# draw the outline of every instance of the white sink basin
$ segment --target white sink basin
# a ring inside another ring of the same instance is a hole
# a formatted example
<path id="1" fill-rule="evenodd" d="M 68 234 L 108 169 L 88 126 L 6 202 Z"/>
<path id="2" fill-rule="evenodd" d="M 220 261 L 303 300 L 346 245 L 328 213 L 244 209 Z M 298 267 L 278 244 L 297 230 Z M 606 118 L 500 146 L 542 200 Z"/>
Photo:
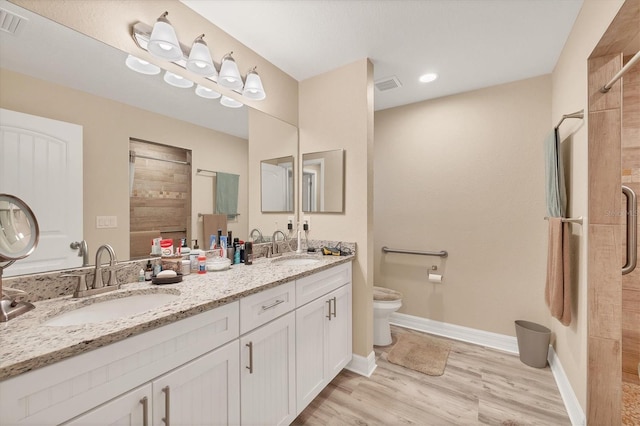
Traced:
<path id="1" fill-rule="evenodd" d="M 179 296 L 175 294 L 157 293 L 152 294 L 138 294 L 120 298 L 97 302 L 90 305 L 60 314 L 44 322 L 44 325 L 51 326 L 62 326 L 77 325 L 101 322 L 123 318 L 147 311 L 175 301 Z"/>
<path id="2" fill-rule="evenodd" d="M 282 257 L 284 258 L 275 259 L 273 262 L 279 265 L 288 266 L 306 266 L 315 264 L 320 263 L 320 259 L 312 257 Z"/>

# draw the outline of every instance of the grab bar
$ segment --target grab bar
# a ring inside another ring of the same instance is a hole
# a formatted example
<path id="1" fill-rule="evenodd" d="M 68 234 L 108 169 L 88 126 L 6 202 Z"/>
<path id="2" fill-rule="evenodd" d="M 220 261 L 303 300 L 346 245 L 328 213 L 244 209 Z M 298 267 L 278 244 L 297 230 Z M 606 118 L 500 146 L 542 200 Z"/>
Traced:
<path id="1" fill-rule="evenodd" d="M 391 253 L 412 254 L 417 255 L 434 256 L 446 258 L 448 256 L 448 252 L 444 250 L 438 252 L 430 251 L 419 251 L 409 250 L 397 249 L 393 249 L 383 246 L 381 250 L 385 253 Z"/>
<path id="2" fill-rule="evenodd" d="M 624 275 L 628 274 L 634 270 L 637 264 L 637 200 L 635 192 L 629 187 L 622 185 L 622 193 L 626 196 L 627 202 L 626 217 L 627 215 L 626 236 L 626 262 L 622 269 L 622 274 Z"/>

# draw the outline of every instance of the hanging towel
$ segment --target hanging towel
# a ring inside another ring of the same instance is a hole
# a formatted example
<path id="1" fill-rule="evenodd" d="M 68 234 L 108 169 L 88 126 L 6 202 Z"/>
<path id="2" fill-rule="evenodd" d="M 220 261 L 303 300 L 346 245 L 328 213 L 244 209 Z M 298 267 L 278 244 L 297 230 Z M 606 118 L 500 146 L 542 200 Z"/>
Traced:
<path id="1" fill-rule="evenodd" d="M 545 301 L 553 317 L 557 318 L 563 325 L 568 326 L 571 321 L 571 286 L 570 263 L 570 249 L 569 244 L 570 240 L 569 223 L 563 223 L 561 218 L 549 217 L 549 233 L 547 269 L 547 274 L 545 290 Z"/>
<path id="2" fill-rule="evenodd" d="M 237 215 L 239 178 L 239 175 L 217 172 L 216 175 L 216 192 L 215 196 L 216 204 L 216 214 Z"/>
<path id="3" fill-rule="evenodd" d="M 545 140 L 545 171 L 546 183 L 545 187 L 546 191 L 547 213 L 547 217 L 564 217 L 566 209 L 566 194 L 564 178 L 563 165 L 558 129 L 554 129 Z"/>

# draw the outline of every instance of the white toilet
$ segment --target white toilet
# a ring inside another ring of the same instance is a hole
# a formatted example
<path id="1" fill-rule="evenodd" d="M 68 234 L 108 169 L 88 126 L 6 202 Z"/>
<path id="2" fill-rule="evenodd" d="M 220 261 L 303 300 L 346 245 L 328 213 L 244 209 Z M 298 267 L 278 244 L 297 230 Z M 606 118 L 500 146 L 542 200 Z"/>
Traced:
<path id="1" fill-rule="evenodd" d="M 402 293 L 386 288 L 374 286 L 373 291 L 374 338 L 373 344 L 377 346 L 385 346 L 392 343 L 389 321 L 390 315 L 402 306 Z"/>

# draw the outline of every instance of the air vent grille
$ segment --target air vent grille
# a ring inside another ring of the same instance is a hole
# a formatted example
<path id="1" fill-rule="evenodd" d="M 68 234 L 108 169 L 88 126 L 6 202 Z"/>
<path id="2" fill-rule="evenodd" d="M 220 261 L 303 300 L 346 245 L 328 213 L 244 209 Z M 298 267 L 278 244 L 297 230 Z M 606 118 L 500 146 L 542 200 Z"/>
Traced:
<path id="1" fill-rule="evenodd" d="M 4 9 L 0 8 L 0 30 L 2 31 L 16 36 L 20 34 L 26 24 L 27 19 L 8 11 Z"/>
<path id="2" fill-rule="evenodd" d="M 380 91 L 385 91 L 392 90 L 403 86 L 396 76 L 391 77 L 387 77 L 382 79 L 380 79 L 374 82 L 376 88 Z"/>

